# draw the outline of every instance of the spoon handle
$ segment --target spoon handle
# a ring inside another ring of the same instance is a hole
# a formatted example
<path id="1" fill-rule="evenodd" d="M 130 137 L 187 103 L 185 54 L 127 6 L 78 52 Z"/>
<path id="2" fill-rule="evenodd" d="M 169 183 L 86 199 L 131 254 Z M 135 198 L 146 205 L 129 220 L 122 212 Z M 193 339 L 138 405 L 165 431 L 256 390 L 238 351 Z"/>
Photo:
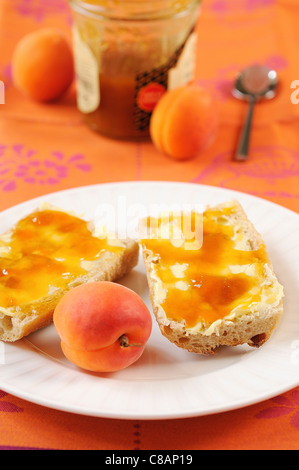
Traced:
<path id="1" fill-rule="evenodd" d="M 243 127 L 237 151 L 235 155 L 235 160 L 238 161 L 245 161 L 248 159 L 248 155 L 250 135 L 252 122 L 253 111 L 255 103 L 256 100 L 252 97 L 251 96 L 247 117 Z"/>

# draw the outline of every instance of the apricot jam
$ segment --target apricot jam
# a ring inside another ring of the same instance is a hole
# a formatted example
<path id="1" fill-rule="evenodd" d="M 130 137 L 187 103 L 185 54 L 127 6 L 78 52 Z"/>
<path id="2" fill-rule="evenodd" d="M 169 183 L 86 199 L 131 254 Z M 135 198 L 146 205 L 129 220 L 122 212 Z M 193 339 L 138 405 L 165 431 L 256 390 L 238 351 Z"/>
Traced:
<path id="1" fill-rule="evenodd" d="M 166 91 L 186 84 L 195 79 L 196 59 L 196 28 L 201 0 L 70 0 L 73 17 L 73 34 L 76 77 L 77 103 L 85 123 L 93 130 L 107 137 L 125 140 L 141 140 L 149 138 L 149 125 L 151 114 L 157 102 Z"/>
<path id="2" fill-rule="evenodd" d="M 203 213 L 202 236 L 202 243 L 199 248 L 191 250 L 186 249 L 181 243 L 175 243 L 170 239 L 148 238 L 142 240 L 144 249 L 152 251 L 155 260 L 154 267 L 157 277 L 163 282 L 163 292 L 161 291 L 161 305 L 165 312 L 168 319 L 180 322 L 185 321 L 186 327 L 192 328 L 200 323 L 209 324 L 228 315 L 236 306 L 245 309 L 253 302 L 260 300 L 260 284 L 263 273 L 263 265 L 269 260 L 264 246 L 262 243 L 257 250 L 249 249 L 237 244 L 234 239 L 234 228 L 230 225 L 223 221 L 223 213 L 210 210 Z M 191 220 L 191 226 L 195 224 Z M 192 219 L 196 216 L 191 214 Z M 157 219 L 161 223 L 162 219 Z"/>
<path id="3" fill-rule="evenodd" d="M 85 115 L 85 122 L 91 129 L 104 135 L 110 137 L 116 137 L 122 139 L 132 138 L 138 140 L 148 137 L 148 126 L 143 127 L 136 124 L 135 115 L 135 83 L 133 74 L 125 76 L 114 75 L 110 75 L 102 73 L 99 76 L 99 82 L 101 98 L 101 102 L 96 110 Z"/>
<path id="4" fill-rule="evenodd" d="M 87 273 L 83 266 L 85 261 L 93 261 L 98 259 L 104 251 L 115 252 L 122 249 L 121 247 L 109 246 L 107 239 L 95 238 L 89 228 L 87 222 L 64 212 L 53 210 L 43 210 L 32 213 L 18 222 L 13 231 L 9 241 L 0 243 L 0 306 L 6 308 L 37 300 L 48 295 L 50 289 L 64 288 L 74 279 Z"/>

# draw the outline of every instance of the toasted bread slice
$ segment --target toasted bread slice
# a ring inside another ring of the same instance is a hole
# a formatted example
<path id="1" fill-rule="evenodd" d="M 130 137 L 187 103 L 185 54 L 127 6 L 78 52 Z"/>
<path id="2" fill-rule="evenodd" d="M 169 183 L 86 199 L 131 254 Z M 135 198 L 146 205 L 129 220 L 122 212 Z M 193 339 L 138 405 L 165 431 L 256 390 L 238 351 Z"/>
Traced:
<path id="1" fill-rule="evenodd" d="M 205 210 L 202 215 L 194 213 L 189 213 L 190 223 L 188 238 L 184 230 L 181 217 L 161 217 L 157 219 L 149 218 L 143 222 L 142 239 L 143 254 L 153 310 L 162 334 L 178 346 L 192 352 L 204 354 L 213 354 L 220 345 L 235 346 L 246 343 L 257 348 L 266 342 L 279 322 L 283 311 L 283 288 L 279 283 L 274 272 L 261 236 L 249 220 L 240 204 L 235 200 Z M 170 237 L 165 238 L 166 231 Z M 189 239 L 192 232 L 193 239 Z"/>
<path id="2" fill-rule="evenodd" d="M 61 298 L 70 289 L 81 284 L 93 281 L 115 281 L 130 271 L 138 263 L 139 247 L 137 242 L 130 240 L 121 240 L 115 235 L 94 228 L 92 224 L 76 216 L 59 209 L 42 207 L 21 220 L 9 231 L 0 237 L 0 341 L 14 342 L 36 330 L 46 326 L 52 322 L 54 309 Z"/>

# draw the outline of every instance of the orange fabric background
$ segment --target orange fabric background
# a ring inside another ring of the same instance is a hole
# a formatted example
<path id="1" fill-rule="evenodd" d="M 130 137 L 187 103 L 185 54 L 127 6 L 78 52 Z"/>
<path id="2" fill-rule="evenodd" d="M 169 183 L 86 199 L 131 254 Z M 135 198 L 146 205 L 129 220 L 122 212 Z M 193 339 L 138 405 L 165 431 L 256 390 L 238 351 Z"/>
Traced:
<path id="1" fill-rule="evenodd" d="M 0 105 L 0 211 L 27 199 L 54 191 L 77 186 L 114 181 L 145 180 L 165 180 L 193 182 L 240 190 L 276 202 L 299 213 L 299 106 L 291 103 L 291 82 L 298 79 L 299 13 L 297 0 L 204 0 L 198 24 L 198 49 L 197 82 L 209 88 L 217 99 L 220 116 L 220 127 L 216 140 L 210 148 L 195 159 L 185 162 L 175 162 L 160 154 L 151 143 L 133 143 L 113 141 L 94 134 L 85 127 L 77 110 L 74 86 L 60 102 L 49 105 L 41 105 L 29 101 L 14 88 L 11 79 L 11 57 L 16 43 L 25 33 L 49 25 L 64 29 L 71 39 L 71 14 L 66 0 L 2 0 L 0 6 L 0 78 L 5 84 L 5 105 Z M 299 387 L 278 397 L 243 409 L 205 417 L 166 421 L 131 421 L 111 420 L 74 415 L 41 407 L 0 391 L 0 447 L 68 449 L 299 449 Z M 231 88 L 236 73 L 245 66 L 255 62 L 262 62 L 277 69 L 280 80 L 279 94 L 273 101 L 260 103 L 256 108 L 249 161 L 240 165 L 232 160 L 242 121 L 246 112 L 246 104 L 236 100 L 231 95 Z"/>

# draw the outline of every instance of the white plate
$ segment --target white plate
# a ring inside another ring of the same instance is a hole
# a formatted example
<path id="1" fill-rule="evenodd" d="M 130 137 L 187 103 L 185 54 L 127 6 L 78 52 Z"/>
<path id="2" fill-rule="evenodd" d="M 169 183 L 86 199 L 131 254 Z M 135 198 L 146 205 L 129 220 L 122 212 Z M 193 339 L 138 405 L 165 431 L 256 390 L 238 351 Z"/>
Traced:
<path id="1" fill-rule="evenodd" d="M 244 346 L 220 349 L 216 356 L 205 357 L 187 352 L 175 346 L 162 336 L 154 319 L 152 333 L 143 356 L 134 364 L 125 370 L 111 374 L 95 374 L 79 370 L 63 357 L 54 325 L 47 327 L 14 344 L 0 343 L 0 388 L 26 400 L 52 408 L 92 416 L 129 419 L 165 419 L 197 416 L 226 411 L 249 405 L 269 398 L 299 385 L 299 217 L 296 213 L 259 198 L 234 191 L 195 184 L 155 182 L 134 182 L 130 183 L 115 183 L 82 187 L 55 193 L 28 201 L 5 211 L 0 214 L 0 224 L 3 231 L 38 206 L 42 200 L 93 219 L 100 223 L 105 222 L 112 227 L 114 223 L 122 230 L 133 235 L 135 223 L 145 206 L 152 212 L 161 209 L 161 202 L 172 207 L 177 204 L 186 207 L 218 203 L 236 198 L 240 201 L 252 221 L 263 236 L 279 280 L 285 287 L 285 312 L 282 320 L 272 337 L 263 347 L 257 350 Z M 141 257 L 137 268 L 121 281 L 136 291 L 150 307 L 144 267 Z"/>

